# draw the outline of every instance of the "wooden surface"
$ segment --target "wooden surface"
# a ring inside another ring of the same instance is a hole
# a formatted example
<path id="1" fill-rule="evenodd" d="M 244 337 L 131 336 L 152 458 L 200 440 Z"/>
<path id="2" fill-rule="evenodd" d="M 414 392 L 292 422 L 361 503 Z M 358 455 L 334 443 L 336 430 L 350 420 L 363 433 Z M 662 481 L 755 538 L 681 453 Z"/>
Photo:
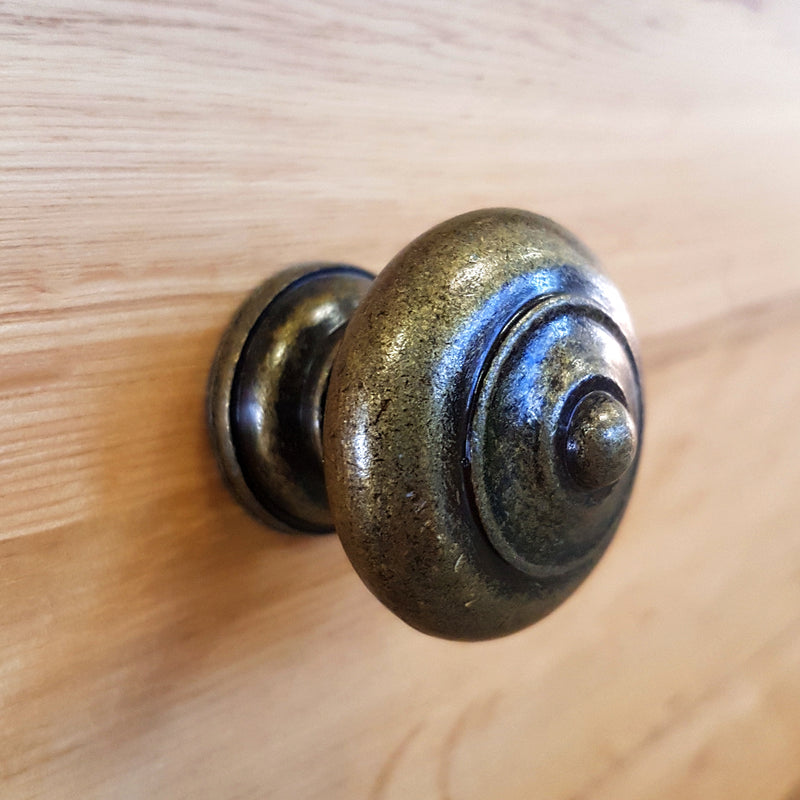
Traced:
<path id="1" fill-rule="evenodd" d="M 790 0 L 666 2 L 307 2 L 0 1 L 0 796 L 6 798 L 525 799 L 747 798 L 797 800 L 800 796 L 800 203 L 800 9 Z M 561 610 L 527 632 L 489 644 L 462 645 L 425 638 L 393 618 L 361 585 L 334 538 L 293 538 L 264 530 L 237 508 L 220 484 L 206 441 L 202 407 L 206 374 L 220 331 L 247 289 L 283 265 L 315 258 L 344 259 L 377 269 L 414 235 L 453 213 L 501 203 L 552 215 L 591 244 L 628 299 L 642 338 L 649 414 L 640 482 L 618 538 L 594 576 Z"/>

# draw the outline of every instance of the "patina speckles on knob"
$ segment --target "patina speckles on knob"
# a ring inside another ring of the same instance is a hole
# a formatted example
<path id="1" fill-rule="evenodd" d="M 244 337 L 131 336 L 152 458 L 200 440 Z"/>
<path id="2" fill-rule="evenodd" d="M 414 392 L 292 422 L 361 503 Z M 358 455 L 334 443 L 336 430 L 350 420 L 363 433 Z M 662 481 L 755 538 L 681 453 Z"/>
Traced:
<path id="1" fill-rule="evenodd" d="M 410 243 L 373 282 L 353 267 L 310 266 L 270 281 L 254 295 L 218 353 L 209 393 L 213 437 L 222 469 L 238 497 L 261 518 L 289 530 L 320 531 L 331 520 L 355 569 L 377 598 L 411 625 L 430 634 L 457 639 L 484 639 L 511 633 L 542 618 L 575 590 L 606 550 L 627 504 L 638 464 L 643 416 L 639 372 L 631 324 L 620 295 L 577 239 L 549 219 L 514 209 L 490 209 L 469 213 L 440 224 Z M 270 402 L 261 424 L 251 405 L 259 396 Z M 238 407 L 242 397 L 249 402 L 249 416 Z"/>

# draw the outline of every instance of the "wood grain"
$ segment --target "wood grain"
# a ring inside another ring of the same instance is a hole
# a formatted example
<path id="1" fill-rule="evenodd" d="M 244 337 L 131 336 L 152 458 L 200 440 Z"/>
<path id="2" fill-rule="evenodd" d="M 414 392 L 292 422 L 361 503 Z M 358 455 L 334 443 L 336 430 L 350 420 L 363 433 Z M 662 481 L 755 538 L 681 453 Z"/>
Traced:
<path id="1" fill-rule="evenodd" d="M 5 798 L 486 798 L 795 798 L 800 784 L 800 427 L 795 420 L 800 393 L 800 13 L 790 0 L 647 2 L 315 2 L 0 1 L 0 740 L 0 793 Z M 222 327 L 248 288 L 283 265 L 315 258 L 342 259 L 377 269 L 413 236 L 452 213 L 501 203 L 552 215 L 592 245 L 628 299 L 643 340 L 649 414 L 641 481 L 616 543 L 584 589 L 544 623 L 509 639 L 475 646 L 436 641 L 409 630 L 374 601 L 355 576 L 335 538 L 295 539 L 262 529 L 235 506 L 220 484 L 205 438 L 202 400 L 207 370 Z"/>

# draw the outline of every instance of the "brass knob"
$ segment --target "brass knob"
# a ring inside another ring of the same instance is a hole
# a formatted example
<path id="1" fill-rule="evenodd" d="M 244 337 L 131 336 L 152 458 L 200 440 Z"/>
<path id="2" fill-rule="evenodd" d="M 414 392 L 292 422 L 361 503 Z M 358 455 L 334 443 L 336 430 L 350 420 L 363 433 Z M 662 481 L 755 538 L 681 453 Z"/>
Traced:
<path id="1" fill-rule="evenodd" d="M 430 229 L 400 252 L 376 279 L 355 266 L 316 263 L 289 270 L 265 282 L 245 302 L 223 337 L 211 372 L 208 400 L 212 442 L 223 474 L 234 495 L 260 520 L 287 531 L 321 533 L 335 529 L 354 567 L 372 592 L 406 622 L 424 632 L 453 639 L 486 639 L 508 634 L 535 622 L 565 600 L 593 568 L 608 545 L 627 504 L 636 471 L 643 418 L 638 362 L 630 320 L 617 289 L 596 269 L 592 255 L 572 235 L 548 219 L 520 210 L 490 209 L 464 214 Z"/>

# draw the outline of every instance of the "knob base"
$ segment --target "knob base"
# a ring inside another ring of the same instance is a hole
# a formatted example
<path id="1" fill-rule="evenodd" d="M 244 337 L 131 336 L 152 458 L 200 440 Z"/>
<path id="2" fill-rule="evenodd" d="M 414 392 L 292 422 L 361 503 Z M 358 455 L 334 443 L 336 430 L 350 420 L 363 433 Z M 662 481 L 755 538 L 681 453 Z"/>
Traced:
<path id="1" fill-rule="evenodd" d="M 255 517 L 273 527 L 290 532 L 325 533 L 334 531 L 323 473 L 321 434 L 323 413 L 331 365 L 348 320 L 372 283 L 373 275 L 350 265 L 313 263 L 283 271 L 260 285 L 243 303 L 222 338 L 210 374 L 207 405 L 212 446 L 225 481 L 240 503 Z"/>

